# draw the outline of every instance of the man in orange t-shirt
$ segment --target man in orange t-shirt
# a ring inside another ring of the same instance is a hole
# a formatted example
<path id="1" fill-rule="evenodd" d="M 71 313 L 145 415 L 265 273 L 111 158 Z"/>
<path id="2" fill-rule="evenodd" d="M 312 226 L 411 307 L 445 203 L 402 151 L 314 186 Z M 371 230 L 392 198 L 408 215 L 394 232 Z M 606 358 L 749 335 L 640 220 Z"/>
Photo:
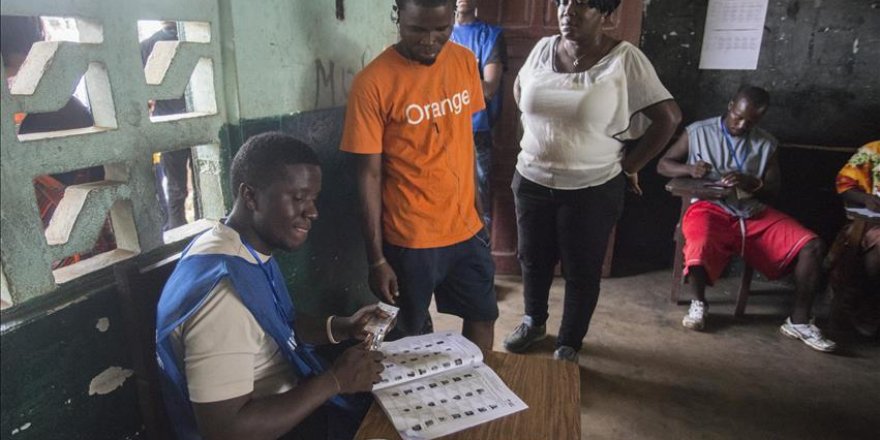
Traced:
<path id="1" fill-rule="evenodd" d="M 349 97 L 341 150 L 355 154 L 371 289 L 380 299 L 400 305 L 396 337 L 431 332 L 428 310 L 432 294 L 436 293 L 438 311 L 463 317 L 462 334 L 487 351 L 491 349 L 498 311 L 494 291 L 494 267 L 489 250 L 488 237 L 479 214 L 475 190 L 475 167 L 471 115 L 485 108 L 479 73 L 473 56 L 466 48 L 448 42 L 454 23 L 454 2 L 450 0 L 396 0 L 400 41 L 380 54 L 355 78 Z"/>

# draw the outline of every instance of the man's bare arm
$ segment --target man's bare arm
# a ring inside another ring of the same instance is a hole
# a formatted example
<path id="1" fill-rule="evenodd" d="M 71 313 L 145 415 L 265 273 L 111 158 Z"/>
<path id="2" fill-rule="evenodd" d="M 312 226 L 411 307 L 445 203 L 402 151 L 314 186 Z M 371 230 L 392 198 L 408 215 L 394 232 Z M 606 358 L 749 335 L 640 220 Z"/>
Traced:
<path id="1" fill-rule="evenodd" d="M 383 240 L 381 219 L 382 209 L 382 154 L 377 154 L 356 155 L 358 189 L 362 219 L 362 227 L 369 267 L 369 284 L 372 291 L 377 297 L 393 305 L 398 294 L 396 274 L 385 259 L 382 248 Z"/>
<path id="2" fill-rule="evenodd" d="M 492 99 L 498 91 L 501 81 L 503 73 L 503 65 L 500 63 L 490 63 L 483 67 L 483 80 L 482 82 L 484 97 L 487 102 Z"/>

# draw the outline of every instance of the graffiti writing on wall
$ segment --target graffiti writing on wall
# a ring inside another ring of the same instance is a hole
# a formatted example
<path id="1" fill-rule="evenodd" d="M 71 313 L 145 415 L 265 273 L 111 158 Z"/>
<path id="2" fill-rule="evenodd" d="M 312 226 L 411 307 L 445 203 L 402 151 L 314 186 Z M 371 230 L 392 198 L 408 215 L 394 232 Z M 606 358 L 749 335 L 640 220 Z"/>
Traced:
<path id="1" fill-rule="evenodd" d="M 362 54 L 360 58 L 360 65 L 356 67 L 352 67 L 343 63 L 338 63 L 333 60 L 323 60 L 320 58 L 315 58 L 315 75 L 316 81 L 315 88 L 314 109 L 343 105 L 346 101 L 352 82 L 356 73 L 362 69 L 371 59 L 370 50 L 366 49 Z"/>

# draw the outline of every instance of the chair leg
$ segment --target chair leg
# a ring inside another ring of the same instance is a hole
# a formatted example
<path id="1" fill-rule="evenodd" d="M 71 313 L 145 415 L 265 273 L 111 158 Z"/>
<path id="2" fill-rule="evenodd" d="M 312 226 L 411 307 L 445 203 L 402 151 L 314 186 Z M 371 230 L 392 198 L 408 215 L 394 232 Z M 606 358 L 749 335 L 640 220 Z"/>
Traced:
<path id="1" fill-rule="evenodd" d="M 739 291 L 737 296 L 734 316 L 738 318 L 743 316 L 748 299 L 753 272 L 753 268 L 748 265 L 745 265 L 743 271 L 741 279 Z"/>
<path id="2" fill-rule="evenodd" d="M 676 237 L 676 245 L 675 254 L 673 265 L 673 282 L 670 297 L 670 301 L 674 304 L 678 303 L 680 293 L 683 283 L 683 239 Z"/>

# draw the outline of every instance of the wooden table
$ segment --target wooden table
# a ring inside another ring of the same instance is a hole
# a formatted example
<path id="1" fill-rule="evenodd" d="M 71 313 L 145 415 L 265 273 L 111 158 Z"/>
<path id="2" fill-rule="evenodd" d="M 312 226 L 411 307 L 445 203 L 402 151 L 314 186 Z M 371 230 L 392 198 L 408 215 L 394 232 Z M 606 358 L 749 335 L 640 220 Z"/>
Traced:
<path id="1" fill-rule="evenodd" d="M 574 363 L 543 358 L 498 352 L 491 352 L 486 356 L 485 363 L 492 368 L 505 383 L 514 392 L 530 407 L 526 410 L 443 437 L 444 440 L 467 439 L 579 439 L 581 431 L 580 424 L 580 390 L 579 367 Z M 359 440 L 378 439 L 400 439 L 399 435 L 377 402 L 373 402 L 355 438 Z"/>

